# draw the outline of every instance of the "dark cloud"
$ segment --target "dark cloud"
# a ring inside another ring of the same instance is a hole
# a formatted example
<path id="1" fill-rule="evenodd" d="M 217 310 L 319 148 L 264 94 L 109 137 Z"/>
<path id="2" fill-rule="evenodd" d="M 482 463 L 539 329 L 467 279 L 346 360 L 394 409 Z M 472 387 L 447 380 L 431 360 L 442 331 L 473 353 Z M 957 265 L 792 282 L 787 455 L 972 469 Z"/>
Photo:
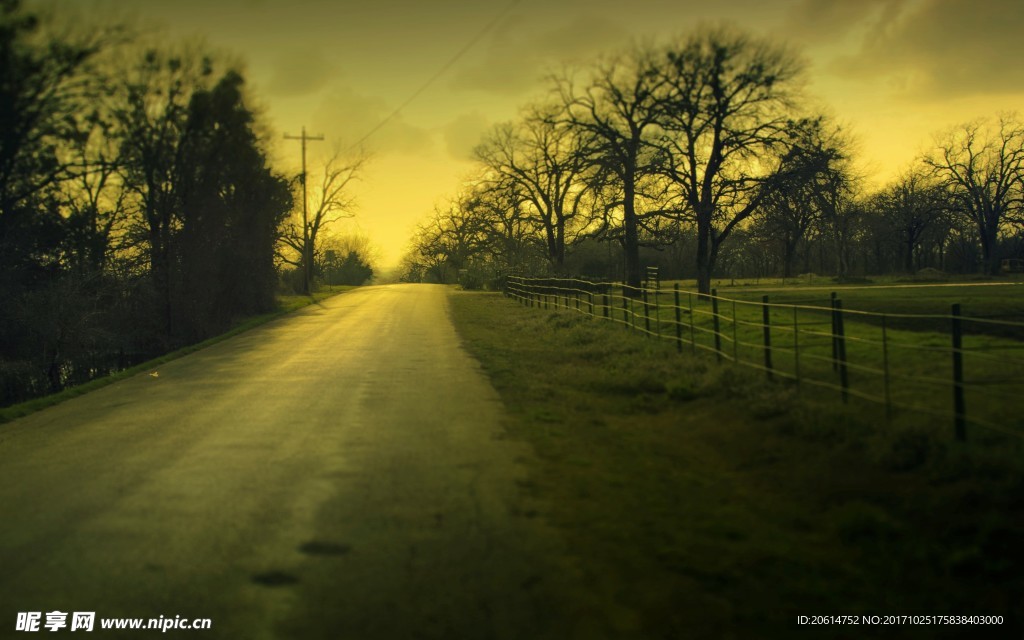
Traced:
<path id="1" fill-rule="evenodd" d="M 801 0 L 787 12 L 782 28 L 787 36 L 793 37 L 810 44 L 817 44 L 831 42 L 845 37 L 866 23 L 876 23 L 880 13 L 885 13 L 901 4 L 901 0 Z"/>
<path id="2" fill-rule="evenodd" d="M 476 56 L 476 62 L 463 67 L 455 73 L 451 84 L 454 89 L 483 91 L 503 95 L 519 95 L 536 88 L 545 75 L 561 63 L 592 58 L 601 52 L 620 45 L 628 39 L 630 33 L 624 27 L 607 19 L 589 16 L 580 16 L 566 23 L 540 25 L 522 16 L 514 16 L 503 22 L 486 44 L 482 53 Z"/>
<path id="3" fill-rule="evenodd" d="M 325 55 L 321 49 L 313 47 L 307 48 L 291 48 L 280 52 L 274 61 L 268 87 L 269 92 L 273 95 L 292 96 L 299 96 L 315 92 L 328 85 L 338 74 L 338 65 Z"/>
<path id="4" fill-rule="evenodd" d="M 1024 4 L 1017 0 L 925 0 L 918 2 L 901 0 L 885 4 L 887 9 L 868 25 L 857 53 L 837 58 L 830 67 L 833 72 L 851 79 L 882 81 L 906 97 L 950 98 L 984 94 L 1019 92 L 1024 84 L 1024 67 L 1019 62 L 1024 54 Z"/>

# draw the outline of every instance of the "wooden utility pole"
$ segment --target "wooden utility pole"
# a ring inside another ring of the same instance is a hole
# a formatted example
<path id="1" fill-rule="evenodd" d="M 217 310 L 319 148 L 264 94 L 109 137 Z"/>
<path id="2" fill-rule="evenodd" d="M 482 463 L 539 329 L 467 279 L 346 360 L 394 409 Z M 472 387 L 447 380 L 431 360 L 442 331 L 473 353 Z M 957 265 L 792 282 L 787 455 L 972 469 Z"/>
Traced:
<path id="1" fill-rule="evenodd" d="M 309 294 L 311 290 L 313 259 L 313 248 L 310 241 L 310 229 L 307 210 L 307 196 L 306 145 L 307 141 L 324 141 L 323 135 L 313 136 L 307 136 L 304 125 L 300 136 L 295 136 L 284 134 L 284 139 L 301 140 L 302 173 L 301 171 L 303 226 L 302 260 L 303 268 L 303 283 L 304 293 Z"/>

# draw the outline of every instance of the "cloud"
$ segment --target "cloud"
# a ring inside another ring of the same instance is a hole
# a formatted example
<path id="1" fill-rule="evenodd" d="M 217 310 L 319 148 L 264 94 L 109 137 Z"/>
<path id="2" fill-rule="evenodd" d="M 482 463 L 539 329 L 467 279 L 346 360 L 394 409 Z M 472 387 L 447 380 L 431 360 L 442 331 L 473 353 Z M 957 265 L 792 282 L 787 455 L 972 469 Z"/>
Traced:
<path id="1" fill-rule="evenodd" d="M 879 14 L 884 14 L 901 4 L 901 0 L 801 0 L 786 15 L 782 28 L 785 34 L 810 44 L 830 43 L 845 38 L 868 23 L 873 30 L 885 19 L 879 19 Z"/>
<path id="2" fill-rule="evenodd" d="M 829 69 L 842 77 L 860 80 L 883 81 L 896 93 L 912 97 L 956 98 L 974 95 L 1019 92 L 1024 83 L 1024 68 L 1018 62 L 1024 55 L 1024 4 L 1016 0 L 988 0 L 981 2 L 966 0 L 892 0 L 883 4 L 885 10 L 875 15 L 855 53 L 838 57 Z"/>
<path id="3" fill-rule="evenodd" d="M 433 141 L 428 131 L 405 121 L 401 113 L 384 122 L 395 109 L 383 99 L 358 93 L 348 86 L 338 86 L 329 91 L 312 114 L 311 128 L 323 133 L 328 140 L 340 140 L 344 146 L 356 145 L 362 138 L 375 131 L 362 145 L 372 153 L 389 153 L 420 154 L 427 153 L 432 149 Z"/>
<path id="4" fill-rule="evenodd" d="M 607 19 L 581 15 L 567 23 L 557 24 L 539 29 L 530 21 L 520 16 L 513 16 L 503 22 L 488 41 L 482 58 L 478 63 L 463 67 L 455 74 L 451 86 L 456 89 L 480 91 L 503 95 L 519 95 L 535 88 L 549 70 L 560 63 L 588 59 L 626 40 L 629 32 L 623 27 Z"/>
<path id="5" fill-rule="evenodd" d="M 473 150 L 480 142 L 484 133 L 491 127 L 490 121 L 478 112 L 460 115 L 442 128 L 442 133 L 447 149 L 451 156 L 458 160 L 473 160 Z"/>
<path id="6" fill-rule="evenodd" d="M 293 97 L 313 93 L 323 88 L 336 78 L 339 70 L 335 62 L 328 58 L 321 49 L 313 47 L 293 48 L 284 51 L 274 59 L 268 87 L 270 94 Z"/>

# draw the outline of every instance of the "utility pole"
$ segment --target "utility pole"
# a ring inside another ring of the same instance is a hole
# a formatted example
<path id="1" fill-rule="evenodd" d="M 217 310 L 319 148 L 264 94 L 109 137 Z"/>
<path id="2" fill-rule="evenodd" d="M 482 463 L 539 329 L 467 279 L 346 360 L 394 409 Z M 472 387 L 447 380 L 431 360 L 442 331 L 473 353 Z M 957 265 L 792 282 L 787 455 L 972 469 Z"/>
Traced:
<path id="1" fill-rule="evenodd" d="M 304 125 L 300 136 L 283 135 L 285 139 L 301 141 L 302 168 L 301 179 L 303 192 L 302 199 L 303 225 L 303 242 L 302 246 L 303 280 L 304 293 L 308 294 L 311 292 L 313 248 L 310 241 L 310 230 L 307 209 L 307 196 L 306 147 L 307 141 L 324 141 L 323 135 L 313 136 L 307 136 Z"/>

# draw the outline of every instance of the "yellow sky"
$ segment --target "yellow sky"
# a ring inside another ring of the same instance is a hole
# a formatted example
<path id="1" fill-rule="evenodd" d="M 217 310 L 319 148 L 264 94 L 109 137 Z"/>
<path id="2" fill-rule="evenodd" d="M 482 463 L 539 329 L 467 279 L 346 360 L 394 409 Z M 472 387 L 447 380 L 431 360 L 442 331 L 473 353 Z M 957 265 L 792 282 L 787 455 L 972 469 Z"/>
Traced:
<path id="1" fill-rule="evenodd" d="M 340 143 L 344 148 L 361 138 L 414 93 L 493 19 L 503 16 L 464 56 L 365 143 L 373 157 L 358 186 L 359 214 L 347 225 L 369 236 L 380 249 L 382 265 L 397 263 L 416 224 L 455 191 L 472 168 L 468 154 L 480 135 L 493 124 L 513 118 L 520 106 L 544 94 L 543 75 L 567 61 L 584 61 L 636 38 L 663 38 L 683 33 L 705 21 L 724 21 L 792 43 L 810 62 L 808 95 L 854 133 L 864 174 L 877 183 L 905 167 L 928 146 L 933 133 L 958 123 L 1024 106 L 1024 4 L 1018 0 L 693 0 L 477 0 L 179 0 L 175 1 L 83 0 L 77 6 L 94 4 L 93 15 L 134 16 L 144 23 L 161 25 L 171 37 L 201 35 L 211 47 L 231 52 L 245 61 L 248 78 L 278 138 L 306 127 L 310 134 L 325 134 L 326 141 L 309 145 L 311 167 Z M 299 144 L 282 140 L 274 151 L 282 164 L 298 165 Z"/>

